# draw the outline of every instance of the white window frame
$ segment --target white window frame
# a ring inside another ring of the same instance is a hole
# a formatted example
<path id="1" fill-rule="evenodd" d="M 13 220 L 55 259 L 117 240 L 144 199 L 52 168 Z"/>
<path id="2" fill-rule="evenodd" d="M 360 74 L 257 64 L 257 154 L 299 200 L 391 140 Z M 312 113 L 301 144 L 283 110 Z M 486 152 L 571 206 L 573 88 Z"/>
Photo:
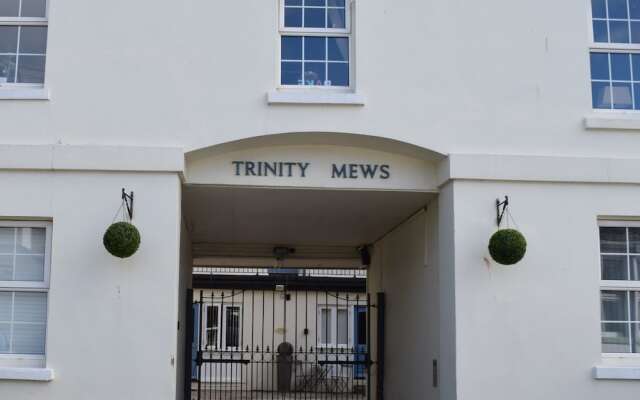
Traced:
<path id="1" fill-rule="evenodd" d="M 240 304 L 225 303 L 224 305 L 221 303 L 215 303 L 213 304 L 204 304 L 203 322 L 201 330 L 201 334 L 203 339 L 203 346 L 205 351 L 213 352 L 236 351 L 240 349 L 243 343 L 242 330 L 242 305 Z M 229 308 L 239 308 L 238 341 L 238 346 L 228 346 L 222 347 L 222 344 L 226 344 L 226 313 Z M 208 314 L 207 310 L 210 306 L 218 309 L 218 324 L 217 328 L 218 332 L 216 345 L 212 346 L 207 343 L 208 321 Z"/>
<path id="2" fill-rule="evenodd" d="M 319 304 L 317 312 L 317 347 L 322 348 L 326 348 L 349 349 L 353 347 L 354 339 L 354 317 L 353 313 L 354 307 L 350 305 L 342 304 Z M 347 344 L 337 344 L 338 327 L 337 322 L 337 318 L 338 310 L 346 310 L 348 322 L 347 327 Z M 322 342 L 322 310 L 329 310 L 330 314 L 331 328 L 328 333 L 330 340 L 326 343 Z"/>
<path id="3" fill-rule="evenodd" d="M 46 0 L 45 5 L 45 17 L 41 18 L 35 17 L 0 17 L 0 26 L 42 26 L 47 28 L 47 34 L 48 36 L 49 16 L 49 0 Z M 47 48 L 44 53 L 45 59 L 45 77 L 43 83 L 20 83 L 16 82 L 10 83 L 0 84 L 0 92 L 4 91 L 20 89 L 25 89 L 44 88 L 46 81 L 46 72 L 47 70 L 46 65 L 48 57 L 47 55 L 48 47 L 48 39 L 47 42 Z M 15 73 L 17 79 L 19 58 L 16 55 L 16 69 Z M 18 36 L 18 45 L 20 40 L 20 36 Z M 20 8 L 22 5 L 22 1 L 20 1 Z M 17 51 L 19 52 L 19 47 Z"/>
<path id="4" fill-rule="evenodd" d="M 45 321 L 45 347 L 43 355 L 33 354 L 0 354 L 0 367 L 11 366 L 18 361 L 20 366 L 35 367 L 44 367 L 44 361 L 46 360 L 48 337 L 49 298 L 51 257 L 52 229 L 52 223 L 45 221 L 28 221 L 0 220 L 0 227 L 5 228 L 45 228 L 44 276 L 42 281 L 35 282 L 31 281 L 0 281 L 0 292 L 38 292 L 47 294 L 47 309 Z"/>
<path id="5" fill-rule="evenodd" d="M 589 45 L 589 57 L 588 61 L 589 65 L 588 83 L 590 96 L 589 102 L 591 110 L 596 113 L 632 114 L 639 114 L 640 110 L 632 109 L 606 109 L 594 108 L 592 102 L 593 92 L 592 94 L 590 55 L 593 52 L 622 53 L 627 54 L 636 54 L 640 53 L 640 43 L 636 44 L 630 43 L 603 43 L 594 41 L 593 16 L 593 12 L 591 0 L 585 0 L 587 4 L 589 22 L 588 20 L 589 27 L 588 31 L 589 35 L 588 41 Z M 631 95 L 632 97 L 632 102 L 635 102 L 634 85 L 631 85 L 632 89 Z M 609 69 L 611 72 L 611 65 L 609 65 Z M 608 24 L 607 26 L 607 31 L 609 32 Z M 628 33 L 631 37 L 631 32 Z"/>
<path id="6" fill-rule="evenodd" d="M 598 220 L 598 247 L 600 283 L 600 308 L 601 306 L 601 295 L 602 291 L 622 291 L 626 292 L 631 291 L 636 291 L 640 294 L 640 281 L 633 281 L 629 280 L 625 281 L 615 280 L 602 280 L 602 256 L 610 254 L 620 254 L 618 253 L 602 253 L 600 250 L 601 240 L 599 232 L 599 227 L 619 227 L 623 228 L 636 227 L 640 227 L 640 221 L 616 220 Z M 608 358 L 640 358 L 640 353 L 606 353 L 602 352 L 603 357 Z M 600 325 L 601 337 L 602 335 L 602 323 L 608 323 L 600 318 Z M 637 254 L 626 252 L 627 256 Z M 630 296 L 627 297 L 627 302 L 630 302 Z M 631 309 L 629 303 L 628 306 L 628 313 Z M 630 268 L 629 262 L 627 267 Z M 631 335 L 629 339 L 631 341 Z"/>
<path id="7" fill-rule="evenodd" d="M 354 48 L 353 30 L 354 0 L 345 0 L 345 28 L 318 28 L 288 27 L 284 27 L 285 0 L 279 0 L 279 26 L 277 51 L 277 88 L 294 91 L 316 91 L 320 90 L 338 92 L 353 92 L 355 87 L 355 66 L 354 57 L 355 53 Z M 349 86 L 300 85 L 282 85 L 282 70 L 281 72 L 282 53 L 281 38 L 284 36 L 305 36 L 328 37 L 347 37 L 349 45 Z"/>

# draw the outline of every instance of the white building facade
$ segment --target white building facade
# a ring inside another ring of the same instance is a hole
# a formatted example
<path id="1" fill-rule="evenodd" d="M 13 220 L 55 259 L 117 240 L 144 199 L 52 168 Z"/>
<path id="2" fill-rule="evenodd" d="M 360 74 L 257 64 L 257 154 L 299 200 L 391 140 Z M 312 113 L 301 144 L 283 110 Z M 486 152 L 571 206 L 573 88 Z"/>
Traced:
<path id="1" fill-rule="evenodd" d="M 185 392 L 187 297 L 193 264 L 215 261 L 216 265 L 265 265 L 275 246 L 289 246 L 307 266 L 354 268 L 364 244 L 370 253 L 367 292 L 386 294 L 385 331 L 371 336 L 374 360 L 384 359 L 384 374 L 373 371 L 374 387 L 384 387 L 369 398 L 449 400 L 636 399 L 640 390 L 640 55 L 640 0 L 571 0 L 560 2 L 464 2 L 353 0 L 275 0 L 215 2 L 0 0 L 0 398 L 23 399 L 182 399 Z M 486 245 L 496 229 L 496 199 L 510 201 L 503 224 L 520 229 L 529 243 L 524 260 L 509 268 L 492 261 Z M 133 221 L 142 235 L 139 251 L 122 260 L 107 253 L 101 239 L 107 227 L 120 217 L 121 191 L 134 192 Z"/>

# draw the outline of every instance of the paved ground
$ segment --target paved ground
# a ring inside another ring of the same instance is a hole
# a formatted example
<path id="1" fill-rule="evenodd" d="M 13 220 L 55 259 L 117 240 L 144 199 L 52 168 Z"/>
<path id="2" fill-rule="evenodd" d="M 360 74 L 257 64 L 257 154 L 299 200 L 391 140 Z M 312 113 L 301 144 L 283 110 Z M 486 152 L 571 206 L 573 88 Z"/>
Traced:
<path id="1" fill-rule="evenodd" d="M 289 394 L 270 392 L 260 392 L 236 393 L 228 391 L 218 391 L 214 392 L 202 391 L 200 400 L 325 400 L 329 399 L 334 400 L 364 400 L 365 396 L 358 394 L 341 394 L 323 393 L 319 394 L 305 393 L 289 393 Z M 197 392 L 193 391 L 192 394 L 192 400 L 198 400 Z"/>

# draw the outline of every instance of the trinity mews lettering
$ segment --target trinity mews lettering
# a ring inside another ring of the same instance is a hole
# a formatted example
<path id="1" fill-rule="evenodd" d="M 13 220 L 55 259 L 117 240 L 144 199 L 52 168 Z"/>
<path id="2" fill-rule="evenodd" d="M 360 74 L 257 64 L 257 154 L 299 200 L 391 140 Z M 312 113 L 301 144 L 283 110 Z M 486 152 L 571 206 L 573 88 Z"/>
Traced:
<path id="1" fill-rule="evenodd" d="M 307 162 L 264 161 L 231 161 L 234 168 L 235 176 L 274 177 L 293 177 L 306 178 L 308 170 L 311 164 Z M 385 164 L 368 164 L 346 163 L 337 164 L 333 163 L 331 166 L 331 179 L 377 179 L 386 180 L 390 178 L 391 174 L 391 169 L 389 165 Z"/>
<path id="2" fill-rule="evenodd" d="M 366 179 L 373 179 L 377 178 L 385 180 L 390 178 L 390 166 L 385 164 L 381 165 L 377 164 L 332 164 L 332 178 L 353 179 L 365 178 Z"/>
<path id="3" fill-rule="evenodd" d="M 235 167 L 235 176 L 252 176 L 265 177 L 269 176 L 280 177 L 306 177 L 306 171 L 310 164 L 307 162 L 286 162 L 246 161 L 232 161 L 232 163 Z"/>

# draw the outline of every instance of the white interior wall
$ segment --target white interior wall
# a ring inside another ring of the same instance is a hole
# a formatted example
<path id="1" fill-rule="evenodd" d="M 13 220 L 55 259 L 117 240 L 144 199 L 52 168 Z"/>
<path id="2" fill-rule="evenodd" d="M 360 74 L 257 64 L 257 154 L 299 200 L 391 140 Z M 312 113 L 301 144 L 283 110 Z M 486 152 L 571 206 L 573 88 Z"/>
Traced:
<path id="1" fill-rule="evenodd" d="M 171 363 L 176 354 L 178 255 L 180 208 L 180 181 L 177 174 L 167 173 L 26 172 L 0 172 L 3 194 L 0 198 L 1 218 L 45 218 L 53 221 L 51 274 L 47 331 L 47 367 L 54 370 L 55 378 L 52 382 L 0 381 L 0 398 L 18 400 L 90 398 L 94 400 L 174 399 L 176 388 L 176 366 Z M 141 232 L 142 241 L 139 251 L 129 259 L 120 259 L 109 255 L 102 245 L 102 236 L 120 205 L 120 195 L 122 187 L 135 192 L 134 222 Z"/>
<path id="2" fill-rule="evenodd" d="M 593 367 L 601 364 L 622 365 L 629 361 L 637 363 L 637 359 L 602 358 L 601 351 L 600 301 L 600 274 L 598 216 L 637 218 L 640 213 L 640 188 L 636 185 L 527 183 L 466 181 L 455 183 L 455 278 L 456 286 L 458 399 L 471 400 L 530 400 L 599 399 L 638 400 L 638 383 L 631 381 L 596 381 L 592 376 Z M 509 195 L 511 212 L 518 227 L 528 239 L 528 249 L 525 258 L 514 267 L 497 266 L 489 257 L 487 247 L 490 236 L 496 229 L 495 199 Z"/>
<path id="3" fill-rule="evenodd" d="M 438 398 L 438 390 L 432 386 L 432 360 L 439 358 L 439 308 L 438 255 L 437 242 L 438 210 L 437 201 L 433 201 L 425 212 L 420 213 L 389 234 L 374 246 L 372 264 L 369 274 L 369 291 L 375 299 L 376 292 L 385 292 L 386 298 L 385 343 L 385 397 L 392 399 L 424 399 L 429 400 Z M 372 321 L 373 331 L 372 349 L 376 349 L 378 339 L 375 334 L 377 315 L 374 309 Z M 374 360 L 378 359 L 378 355 L 374 353 Z"/>

